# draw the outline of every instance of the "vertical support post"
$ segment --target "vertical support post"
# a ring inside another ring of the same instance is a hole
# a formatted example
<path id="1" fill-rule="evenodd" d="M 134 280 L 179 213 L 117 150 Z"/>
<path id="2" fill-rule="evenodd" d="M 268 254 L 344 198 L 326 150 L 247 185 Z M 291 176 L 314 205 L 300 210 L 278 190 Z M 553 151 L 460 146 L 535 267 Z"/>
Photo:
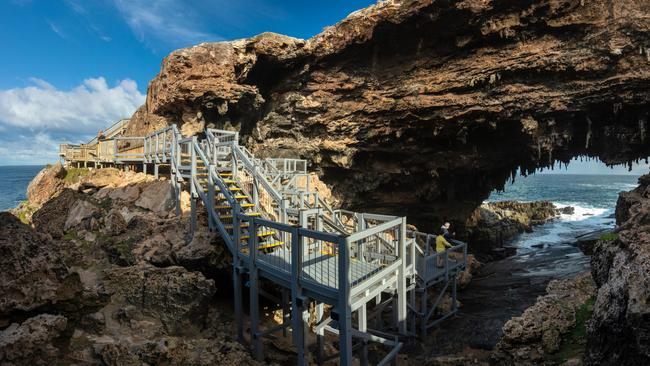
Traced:
<path id="1" fill-rule="evenodd" d="M 452 312 L 454 312 L 454 314 L 457 310 L 457 277 L 458 276 L 454 275 L 452 281 Z"/>
<path id="2" fill-rule="evenodd" d="M 259 294 L 258 271 L 256 263 L 257 249 L 257 235 L 253 234 L 257 232 L 257 226 L 256 219 L 252 218 L 249 222 L 249 231 L 251 234 L 248 239 L 249 259 L 249 268 L 250 304 L 251 341 L 253 348 L 253 356 L 255 360 L 260 361 L 262 360 L 262 345 L 261 338 L 259 334 Z"/>
<path id="3" fill-rule="evenodd" d="M 283 328 L 283 336 L 287 338 L 287 328 L 286 326 L 289 321 L 290 323 L 291 317 L 289 303 L 289 295 L 288 291 L 284 288 L 283 287 L 281 292 L 282 300 L 282 314 L 283 321 L 282 323 L 284 327 Z"/>
<path id="4" fill-rule="evenodd" d="M 300 227 L 305 228 L 307 228 L 308 224 L 308 218 L 306 214 L 305 210 L 300 210 L 299 213 L 299 223 Z M 306 244 L 307 244 L 307 240 L 303 237 L 301 240 L 301 245 L 303 258 L 308 255 L 309 251 L 309 249 Z"/>
<path id="5" fill-rule="evenodd" d="M 364 247 L 365 245 L 364 240 L 359 240 L 357 243 L 357 260 L 361 261 L 365 261 L 364 258 Z M 365 224 L 364 215 L 365 214 L 361 213 L 355 216 L 357 216 L 357 231 L 360 232 L 364 230 L 365 228 Z"/>
<path id="6" fill-rule="evenodd" d="M 239 208 L 236 202 L 232 210 L 233 220 L 233 237 L 234 243 L 232 243 L 233 253 L 233 258 L 234 274 L 233 278 L 234 282 L 234 300 L 236 324 L 236 332 L 238 341 L 242 344 L 244 339 L 243 335 L 242 292 L 243 291 L 242 286 L 241 261 L 239 252 L 240 242 L 240 227 Z"/>
<path id="7" fill-rule="evenodd" d="M 166 155 L 167 149 L 167 130 L 165 130 L 163 131 L 163 135 L 162 142 L 163 140 L 162 153 L 162 160 L 163 164 L 167 159 Z"/>
<path id="8" fill-rule="evenodd" d="M 362 332 L 367 332 L 367 317 L 366 304 L 365 304 L 357 310 L 358 316 L 358 330 Z M 361 361 L 361 366 L 368 366 L 368 343 L 366 339 L 362 340 Z"/>
<path id="9" fill-rule="evenodd" d="M 337 311 L 339 316 L 339 335 L 340 359 L 339 361 L 341 365 L 350 365 L 352 362 L 352 336 L 351 332 L 352 326 L 351 315 L 350 292 L 350 272 L 349 241 L 347 237 L 340 237 L 338 244 L 339 257 L 338 260 L 338 285 L 339 295 L 337 307 Z"/>
<path id="10" fill-rule="evenodd" d="M 291 289 L 293 342 L 298 351 L 298 365 L 305 365 L 304 338 L 304 330 L 302 316 L 302 303 L 302 289 L 299 279 L 302 266 L 302 236 L 298 227 L 294 227 L 291 231 Z"/>
<path id="11" fill-rule="evenodd" d="M 405 335 L 407 334 L 407 308 L 406 285 L 406 259 L 407 259 L 405 247 L 406 237 L 406 217 L 402 217 L 402 220 L 399 232 L 399 249 L 398 251 L 401 263 L 398 270 L 397 296 L 398 318 L 398 329 L 400 334 Z"/>
<path id="12" fill-rule="evenodd" d="M 159 164 L 155 163 L 154 164 L 154 173 L 155 179 L 158 179 L 159 177 Z M 146 175 L 146 170 L 145 173 Z"/>
<path id="13" fill-rule="evenodd" d="M 317 362 L 320 366 L 324 361 L 324 332 L 321 328 L 316 334 L 317 342 Z M 317 323 L 318 325 L 322 321 L 324 313 L 324 303 L 317 303 L 316 307 L 316 311 Z"/>

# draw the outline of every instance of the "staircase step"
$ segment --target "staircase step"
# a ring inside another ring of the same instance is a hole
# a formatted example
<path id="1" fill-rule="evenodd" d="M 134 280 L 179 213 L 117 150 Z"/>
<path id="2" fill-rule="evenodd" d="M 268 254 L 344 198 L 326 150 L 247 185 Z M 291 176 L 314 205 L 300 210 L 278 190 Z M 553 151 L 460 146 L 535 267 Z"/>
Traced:
<path id="1" fill-rule="evenodd" d="M 239 187 L 229 187 L 228 190 L 232 192 L 237 192 L 243 190 Z M 220 188 L 215 187 L 215 192 L 219 192 L 221 191 Z M 204 192 L 207 192 L 209 188 L 205 187 L 203 189 Z"/>
<path id="2" fill-rule="evenodd" d="M 240 207 L 245 208 L 250 208 L 255 206 L 255 204 L 251 203 L 244 203 L 240 204 Z M 228 205 L 219 205 L 214 207 L 217 209 L 232 209 L 232 206 Z"/>
<path id="3" fill-rule="evenodd" d="M 272 231 L 268 231 L 266 232 L 262 232 L 257 234 L 257 237 L 261 238 L 273 235 L 277 233 L 278 232 Z M 240 240 L 246 240 L 250 238 L 250 235 L 245 235 L 240 237 Z"/>
<path id="4" fill-rule="evenodd" d="M 240 228 L 246 228 L 250 226 L 250 224 L 246 223 L 240 223 Z M 224 227 L 228 230 L 233 230 L 233 226 L 232 224 L 224 225 Z"/>
<path id="5" fill-rule="evenodd" d="M 276 241 L 278 242 L 274 242 L 268 243 L 258 246 L 258 250 L 261 250 L 268 249 L 280 246 L 284 244 L 284 242 L 282 241 Z"/>
<path id="6" fill-rule="evenodd" d="M 247 213 L 249 212 L 245 213 L 243 213 L 247 216 L 253 217 L 253 216 L 257 217 L 261 216 L 261 213 L 259 212 L 253 212 Z M 221 218 L 228 219 L 232 219 L 234 217 L 231 215 L 222 215 L 218 217 Z"/>

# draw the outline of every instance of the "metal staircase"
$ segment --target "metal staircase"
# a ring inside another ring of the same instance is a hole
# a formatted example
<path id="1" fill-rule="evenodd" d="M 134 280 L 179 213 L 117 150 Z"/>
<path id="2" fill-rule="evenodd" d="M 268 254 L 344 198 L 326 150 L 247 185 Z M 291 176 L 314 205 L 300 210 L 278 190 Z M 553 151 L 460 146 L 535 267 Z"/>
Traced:
<path id="1" fill-rule="evenodd" d="M 316 333 L 315 359 L 319 364 L 337 357 L 340 364 L 350 365 L 355 355 L 363 366 L 369 363 L 368 345 L 371 341 L 386 346 L 387 350 L 378 364 L 385 364 L 394 360 L 402 346 L 401 338 L 421 334 L 456 312 L 456 281 L 458 273 L 466 268 L 467 245 L 462 243 L 443 253 L 435 253 L 431 247 L 433 235 L 407 230 L 405 217 L 354 212 L 330 207 L 310 184 L 306 161 L 299 159 L 259 159 L 238 142 L 238 132 L 207 129 L 203 138 L 181 136 L 176 126 L 172 125 L 143 137 L 116 137 L 113 164 L 141 163 L 145 172 L 151 165 L 157 177 L 160 164 L 169 166 L 172 185 L 176 196 L 176 212 L 180 215 L 180 194 L 183 189 L 190 192 L 192 232 L 197 229 L 197 214 L 201 209 L 207 211 L 209 229 L 220 234 L 233 256 L 233 285 L 238 339 L 244 342 L 243 301 L 244 282 L 248 284 L 250 295 L 250 340 L 255 358 L 262 360 L 262 338 L 281 331 L 286 335 L 289 328 L 298 353 L 297 364 L 305 364 L 307 348 L 305 332 Z M 269 281 L 280 287 L 283 324 L 269 329 L 260 329 L 259 298 L 263 293 L 260 281 Z M 325 331 L 339 336 L 338 352 L 329 356 L 324 353 Z M 451 287 L 452 311 L 440 315 L 435 308 Z M 316 325 L 308 328 L 309 308 L 315 309 Z M 432 302 L 429 294 L 436 291 L 436 299 Z M 134 152 L 139 145 L 142 153 Z"/>

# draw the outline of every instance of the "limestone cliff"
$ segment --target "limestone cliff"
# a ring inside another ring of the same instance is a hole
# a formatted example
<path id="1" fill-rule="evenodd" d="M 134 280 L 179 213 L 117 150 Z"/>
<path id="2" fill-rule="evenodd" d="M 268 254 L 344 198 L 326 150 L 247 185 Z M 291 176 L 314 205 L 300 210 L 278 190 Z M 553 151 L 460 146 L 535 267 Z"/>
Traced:
<path id="1" fill-rule="evenodd" d="M 145 105 L 134 114 L 128 133 L 135 135 L 177 122 L 185 133 L 195 133 L 205 126 L 241 130 L 244 142 L 257 154 L 308 158 L 347 207 L 407 214 L 423 229 L 431 228 L 434 218 L 466 218 L 493 189 L 500 187 L 519 168 L 527 172 L 581 155 L 596 156 L 611 164 L 624 163 L 650 154 L 647 138 L 650 91 L 650 3 L 644 0 L 550 0 L 524 1 L 472 0 L 399 0 L 382 2 L 355 13 L 307 41 L 268 33 L 238 41 L 203 44 L 171 53 L 163 62 L 159 75 L 150 82 Z"/>

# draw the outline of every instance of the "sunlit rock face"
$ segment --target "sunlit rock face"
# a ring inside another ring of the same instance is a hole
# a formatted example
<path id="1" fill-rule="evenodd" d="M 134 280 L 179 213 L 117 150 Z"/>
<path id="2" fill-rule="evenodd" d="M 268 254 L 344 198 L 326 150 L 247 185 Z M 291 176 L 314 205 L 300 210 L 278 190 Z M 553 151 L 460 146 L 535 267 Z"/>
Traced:
<path id="1" fill-rule="evenodd" d="M 136 135 L 177 122 L 185 133 L 196 133 L 207 126 L 240 130 L 244 143 L 261 156 L 307 157 L 345 207 L 404 214 L 423 228 L 430 228 L 441 219 L 465 219 L 494 188 L 500 188 L 518 167 L 527 172 L 581 155 L 598 156 L 608 164 L 623 163 L 648 155 L 648 106 L 650 95 L 650 3 L 643 0 L 606 1 L 602 0 L 499 1 L 481 0 L 445 1 L 422 0 L 382 2 L 357 12 L 307 41 L 268 33 L 238 41 L 203 44 L 173 52 L 163 62 L 160 74 L 150 83 L 146 104 L 135 113 L 128 133 Z"/>

